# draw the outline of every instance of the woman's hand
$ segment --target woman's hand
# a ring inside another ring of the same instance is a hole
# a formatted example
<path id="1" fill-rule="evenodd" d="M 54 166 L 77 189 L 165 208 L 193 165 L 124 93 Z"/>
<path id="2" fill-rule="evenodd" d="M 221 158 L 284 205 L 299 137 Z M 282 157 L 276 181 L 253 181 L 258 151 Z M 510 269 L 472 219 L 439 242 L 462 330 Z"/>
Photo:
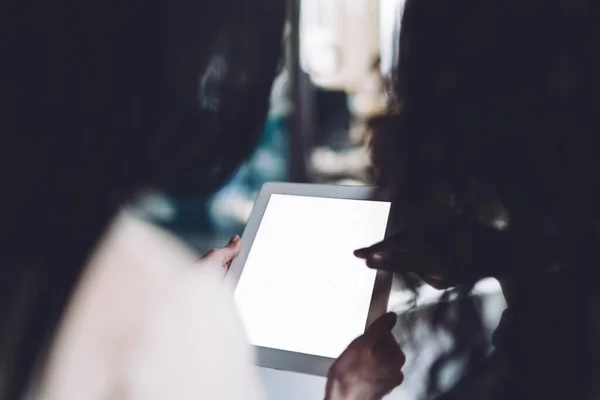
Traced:
<path id="1" fill-rule="evenodd" d="M 410 227 L 372 246 L 354 251 L 355 256 L 365 260 L 368 267 L 380 270 L 386 270 L 397 273 L 415 273 L 426 283 L 437 289 L 444 289 L 461 284 L 474 282 L 488 276 L 496 276 L 502 272 L 506 273 L 507 266 L 511 264 L 511 257 L 515 252 L 508 232 L 500 231 L 477 222 L 461 220 L 434 224 L 427 224 L 417 227 Z"/>
<path id="2" fill-rule="evenodd" d="M 405 361 L 405 357 L 391 332 L 396 322 L 396 313 L 387 313 L 371 324 L 363 335 L 353 341 L 331 367 L 329 371 L 326 392 L 326 400 L 377 400 L 382 398 L 402 383 L 404 378 L 401 369 Z"/>
<path id="3" fill-rule="evenodd" d="M 224 277 L 227 272 L 230 266 L 233 259 L 240 253 L 241 247 L 241 240 L 239 236 L 235 234 L 230 240 L 228 244 L 222 248 L 212 249 L 203 256 L 200 260 L 202 263 L 206 263 L 218 266 L 222 271 Z"/>

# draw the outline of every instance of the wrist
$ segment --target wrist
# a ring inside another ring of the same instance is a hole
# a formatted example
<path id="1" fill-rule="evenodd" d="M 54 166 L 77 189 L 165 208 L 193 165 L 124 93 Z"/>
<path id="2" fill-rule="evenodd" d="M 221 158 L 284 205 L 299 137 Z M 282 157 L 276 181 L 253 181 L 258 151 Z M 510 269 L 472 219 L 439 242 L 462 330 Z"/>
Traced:
<path id="1" fill-rule="evenodd" d="M 381 400 L 383 397 L 373 394 L 368 384 L 360 383 L 355 380 L 353 384 L 349 384 L 341 380 L 333 378 L 330 376 L 327 381 L 325 397 L 325 400 Z"/>

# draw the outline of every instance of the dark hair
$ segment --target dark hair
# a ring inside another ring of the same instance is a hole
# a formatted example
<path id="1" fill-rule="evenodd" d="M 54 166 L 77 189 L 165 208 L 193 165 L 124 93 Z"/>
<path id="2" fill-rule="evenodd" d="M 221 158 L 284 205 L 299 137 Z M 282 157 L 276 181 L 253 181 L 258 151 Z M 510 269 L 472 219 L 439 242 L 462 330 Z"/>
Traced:
<path id="1" fill-rule="evenodd" d="M 35 366 L 44 361 L 43 355 L 70 294 L 93 247 L 118 209 L 142 188 L 157 188 L 179 195 L 203 195 L 218 188 L 251 152 L 261 132 L 267 110 L 270 90 L 280 59 L 286 2 L 263 0 L 225 0 L 216 2 L 185 0 L 55 2 L 37 1 L 29 2 L 10 1 L 3 7 L 7 31 L 2 42 L 4 107 L 1 151 L 4 212 L 0 280 L 0 318 L 3 324 L 0 339 L 0 399 L 20 399 L 30 382 Z"/>
<path id="2" fill-rule="evenodd" d="M 593 25 L 588 2 L 548 1 L 407 0 L 402 20 L 399 44 L 399 58 L 392 81 L 392 114 L 373 120 L 373 164 L 379 184 L 390 188 L 395 200 L 409 206 L 443 193 L 459 210 L 465 189 L 469 187 L 474 204 L 468 205 L 474 219 L 490 224 L 497 213 L 490 217 L 480 214 L 491 197 L 509 216 L 508 232 L 518 245 L 501 272 L 512 277 L 525 287 L 546 274 L 551 264 L 563 266 L 559 275 L 543 279 L 550 287 L 562 290 L 556 303 L 541 304 L 535 299 L 524 299 L 515 310 L 515 319 L 525 327 L 539 326 L 542 314 L 558 322 L 546 326 L 545 338 L 539 328 L 525 329 L 515 341 L 515 381 L 522 395 L 530 388 L 535 398 L 577 397 L 576 390 L 584 390 L 577 383 L 586 367 L 584 343 L 589 343 L 588 299 L 586 289 L 590 284 L 591 268 L 598 258 L 594 251 L 598 238 L 599 170 L 593 149 L 598 149 L 597 120 L 593 116 L 591 75 L 594 45 L 590 29 Z M 434 315 L 433 322 L 455 332 L 457 345 L 445 358 L 458 358 L 468 351 L 474 360 L 480 360 L 486 347 L 461 346 L 466 343 L 480 343 L 481 330 L 464 330 L 445 324 L 444 312 Z M 463 301 L 457 315 L 472 315 L 474 302 Z M 436 394 L 439 377 L 434 373 L 431 378 L 429 395 Z M 563 356 L 543 354 L 542 350 L 553 347 L 559 347 Z M 558 307 L 561 311 L 550 317 L 545 307 Z M 466 295 L 471 287 L 460 287 L 454 290 Z M 554 377 L 551 385 L 544 384 L 548 377 Z"/>

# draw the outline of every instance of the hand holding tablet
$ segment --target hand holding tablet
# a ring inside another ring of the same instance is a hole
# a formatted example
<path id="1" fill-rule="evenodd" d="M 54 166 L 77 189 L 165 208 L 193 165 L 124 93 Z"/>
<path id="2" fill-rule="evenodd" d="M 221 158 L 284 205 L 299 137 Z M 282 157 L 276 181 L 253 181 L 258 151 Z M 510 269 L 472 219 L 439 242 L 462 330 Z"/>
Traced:
<path id="1" fill-rule="evenodd" d="M 382 398 L 402 383 L 404 377 L 401 370 L 406 358 L 391 332 L 398 318 L 395 313 L 391 312 L 382 316 L 369 326 L 364 334 L 353 341 L 331 367 L 328 376 L 326 391 L 326 400 L 332 400 L 367 399 L 374 400 Z"/>
<path id="2" fill-rule="evenodd" d="M 352 341 L 363 333 L 368 323 L 385 313 L 390 282 L 389 274 L 366 268 L 363 261 L 354 257 L 353 250 L 382 240 L 385 235 L 390 209 L 390 202 L 373 200 L 373 188 L 294 184 L 268 184 L 263 187 L 244 233 L 241 253 L 232 264 L 228 278 L 236 286 L 235 299 L 251 343 L 258 349 L 258 364 L 270 368 L 289 370 L 324 376 L 332 363 Z"/>

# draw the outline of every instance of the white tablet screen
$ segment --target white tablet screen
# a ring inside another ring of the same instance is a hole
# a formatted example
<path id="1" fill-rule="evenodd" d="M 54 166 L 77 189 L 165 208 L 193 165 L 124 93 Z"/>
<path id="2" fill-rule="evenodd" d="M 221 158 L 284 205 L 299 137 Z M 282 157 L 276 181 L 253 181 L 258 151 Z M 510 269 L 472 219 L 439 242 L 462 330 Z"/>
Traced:
<path id="1" fill-rule="evenodd" d="M 364 332 L 377 272 L 366 267 L 363 260 L 355 259 L 352 250 L 372 244 L 384 238 L 390 207 L 389 202 L 326 198 L 272 194 L 267 205 L 235 292 L 236 302 L 250 340 L 253 345 L 333 358 L 337 358 L 350 342 Z"/>

